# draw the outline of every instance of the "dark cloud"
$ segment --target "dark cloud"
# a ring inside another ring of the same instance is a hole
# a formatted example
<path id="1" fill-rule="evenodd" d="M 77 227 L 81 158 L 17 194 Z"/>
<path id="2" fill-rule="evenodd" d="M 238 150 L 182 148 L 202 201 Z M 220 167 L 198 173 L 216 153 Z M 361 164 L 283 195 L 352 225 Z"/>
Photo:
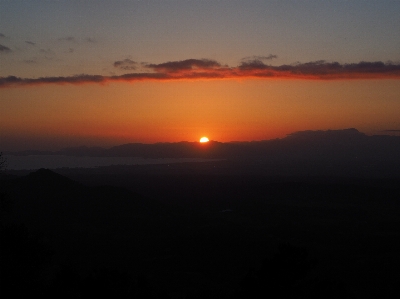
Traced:
<path id="1" fill-rule="evenodd" d="M 30 45 L 34 45 L 33 46 L 37 44 L 31 41 L 26 41 L 24 42 Z"/>
<path id="2" fill-rule="evenodd" d="M 113 66 L 122 70 L 136 70 L 137 66 L 137 62 L 133 61 L 129 59 L 125 59 L 121 61 L 115 61 L 113 65 L 115 65 Z"/>
<path id="3" fill-rule="evenodd" d="M 49 55 L 49 54 L 53 55 L 55 53 L 50 49 L 42 49 L 38 50 L 42 53 L 47 54 Z"/>
<path id="4" fill-rule="evenodd" d="M 22 78 L 14 76 L 0 77 L 0 87 L 21 86 L 37 85 L 50 84 L 80 84 L 93 83 L 104 84 L 108 82 L 119 81 L 123 81 L 130 82 L 134 81 L 153 80 L 162 80 L 169 79 L 167 75 L 163 74 L 153 73 L 132 73 L 130 74 L 126 74 L 119 76 L 112 76 L 90 75 L 84 74 L 72 76 L 64 77 L 52 77 L 30 78 Z"/>
<path id="5" fill-rule="evenodd" d="M 209 79 L 249 79 L 253 78 L 266 79 L 272 78 L 287 79 L 332 80 L 365 79 L 400 79 L 400 64 L 377 62 L 363 62 L 347 64 L 341 64 L 337 62 L 316 61 L 305 63 L 298 63 L 290 65 L 273 66 L 264 64 L 261 60 L 255 60 L 243 62 L 237 67 L 227 67 L 213 60 L 201 59 L 187 59 L 189 60 L 167 62 L 160 64 L 145 64 L 145 66 L 154 72 L 143 73 L 139 72 L 126 74 L 118 76 L 84 75 L 86 74 L 66 77 L 44 77 L 36 79 L 26 78 L 21 78 L 13 76 L 5 77 L 0 77 L 0 87 L 5 87 L 27 85 L 52 84 L 74 84 L 97 83 L 104 84 L 109 82 L 120 81 L 132 82 L 150 80 L 186 80 Z M 115 67 L 124 69 L 128 69 L 139 64 L 129 59 L 114 62 Z"/>
<path id="6" fill-rule="evenodd" d="M 271 54 L 267 56 L 257 56 L 255 55 L 242 58 L 241 61 L 251 61 L 258 60 L 256 61 L 268 60 L 277 59 L 278 57 L 277 55 Z"/>
<path id="7" fill-rule="evenodd" d="M 82 39 L 77 40 L 75 37 L 71 36 L 67 36 L 67 37 L 58 38 L 58 41 L 62 41 L 69 42 L 78 43 L 78 41 L 81 41 L 91 43 L 96 43 L 96 40 L 92 38 L 88 37 L 81 40 Z"/>
<path id="8" fill-rule="evenodd" d="M 276 59 L 279 57 L 276 55 L 271 54 L 267 56 L 258 56 L 259 59 L 264 60 L 269 60 Z"/>
<path id="9" fill-rule="evenodd" d="M 176 72 L 184 70 L 205 69 L 210 69 L 217 68 L 221 67 L 221 64 L 214 60 L 204 59 L 186 59 L 188 60 L 176 61 L 172 61 L 164 63 L 158 64 L 147 64 L 146 67 L 154 70 L 158 72 Z"/>
<path id="10" fill-rule="evenodd" d="M 7 53 L 7 52 L 11 52 L 13 51 L 9 48 L 5 46 L 0 44 L 0 52 Z"/>
<path id="11" fill-rule="evenodd" d="M 28 85 L 47 84 L 51 83 L 66 84 L 66 83 L 75 84 L 89 82 L 96 83 L 100 83 L 104 81 L 104 77 L 96 75 L 74 75 L 76 76 L 64 77 L 43 77 L 35 79 L 29 78 L 20 78 L 15 76 L 11 76 L 0 78 L 0 86 L 5 85 Z"/>
<path id="12" fill-rule="evenodd" d="M 400 130 L 393 129 L 391 130 L 383 130 L 383 132 L 400 132 Z"/>
<path id="13" fill-rule="evenodd" d="M 0 33 L 0 38 L 5 38 L 6 36 L 4 34 Z"/>
<path id="14" fill-rule="evenodd" d="M 363 62 L 347 64 L 341 64 L 337 62 L 327 62 L 322 60 L 304 63 L 298 63 L 290 65 L 273 66 L 264 64 L 262 61 L 258 60 L 252 60 L 254 61 L 242 62 L 239 69 L 250 75 L 252 74 L 258 77 L 267 77 L 271 76 L 276 77 L 281 77 L 311 79 L 358 79 L 377 78 L 394 77 L 398 78 L 400 74 L 400 64 L 377 62 Z"/>
<path id="15" fill-rule="evenodd" d="M 253 59 L 255 60 L 241 61 L 243 62 L 239 65 L 239 69 L 244 70 L 260 70 L 268 68 L 268 65 L 264 64 L 261 60 L 257 59 Z"/>
<path id="16" fill-rule="evenodd" d="M 68 52 L 71 53 L 75 52 L 74 51 L 74 49 L 73 48 L 69 48 Z"/>
<path id="17" fill-rule="evenodd" d="M 28 60 L 23 60 L 24 63 L 30 64 L 37 63 L 37 60 L 35 59 L 26 59 Z"/>
<path id="18" fill-rule="evenodd" d="M 60 38 L 57 40 L 62 41 L 75 42 L 76 40 L 73 36 L 69 36 L 67 37 Z"/>

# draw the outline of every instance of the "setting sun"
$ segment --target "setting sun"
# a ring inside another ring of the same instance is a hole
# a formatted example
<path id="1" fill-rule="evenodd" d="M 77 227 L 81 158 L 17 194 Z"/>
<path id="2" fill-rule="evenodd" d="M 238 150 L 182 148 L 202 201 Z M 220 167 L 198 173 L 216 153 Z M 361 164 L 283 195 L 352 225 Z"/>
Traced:
<path id="1" fill-rule="evenodd" d="M 200 143 L 204 143 L 209 142 L 209 139 L 207 137 L 203 137 L 201 138 L 200 139 Z"/>

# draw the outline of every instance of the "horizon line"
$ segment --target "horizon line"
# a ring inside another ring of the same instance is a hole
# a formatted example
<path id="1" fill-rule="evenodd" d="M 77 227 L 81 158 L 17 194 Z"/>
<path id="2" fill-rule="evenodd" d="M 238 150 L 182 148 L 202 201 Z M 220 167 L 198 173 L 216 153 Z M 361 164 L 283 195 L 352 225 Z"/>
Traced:
<path id="1" fill-rule="evenodd" d="M 400 130 L 393 129 L 389 130 L 382 130 L 377 132 L 385 132 L 390 134 L 367 134 L 362 132 L 355 128 L 347 128 L 343 129 L 309 130 L 296 131 L 286 134 L 284 137 L 267 139 L 251 140 L 242 140 L 244 141 L 236 140 L 226 141 L 224 142 L 210 139 L 207 143 L 201 143 L 199 140 L 195 141 L 191 141 L 185 140 L 172 142 L 164 141 L 155 142 L 151 143 L 139 142 L 131 142 L 118 144 L 104 147 L 95 145 L 94 146 L 80 145 L 62 148 L 53 150 L 49 149 L 37 149 L 15 150 L 10 150 L 2 151 L 2 155 L 7 154 L 29 152 L 45 152 L 54 153 L 61 152 L 67 150 L 83 148 L 90 149 L 97 149 L 108 150 L 116 147 L 135 144 L 140 145 L 152 145 L 171 144 L 188 143 L 193 144 L 197 144 L 203 146 L 207 146 L 207 144 L 214 143 L 224 144 L 241 143 L 264 142 L 278 140 L 283 140 L 283 139 L 304 133 L 318 133 L 337 132 L 352 131 L 365 136 L 383 136 L 400 137 L 395 134 L 400 132 Z"/>

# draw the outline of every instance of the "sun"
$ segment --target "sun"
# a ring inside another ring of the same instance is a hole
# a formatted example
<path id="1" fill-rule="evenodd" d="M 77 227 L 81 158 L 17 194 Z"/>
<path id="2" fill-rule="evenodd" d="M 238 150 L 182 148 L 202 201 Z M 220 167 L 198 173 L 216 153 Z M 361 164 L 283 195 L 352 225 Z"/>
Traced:
<path id="1" fill-rule="evenodd" d="M 209 139 L 206 137 L 201 137 L 200 139 L 200 143 L 205 143 L 209 142 Z"/>

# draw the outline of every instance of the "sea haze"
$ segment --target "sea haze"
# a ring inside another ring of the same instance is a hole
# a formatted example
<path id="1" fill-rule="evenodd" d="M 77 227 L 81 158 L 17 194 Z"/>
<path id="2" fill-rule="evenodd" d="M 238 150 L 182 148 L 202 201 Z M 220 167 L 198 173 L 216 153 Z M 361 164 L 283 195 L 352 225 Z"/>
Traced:
<path id="1" fill-rule="evenodd" d="M 201 162 L 210 161 L 210 159 L 192 158 L 161 158 L 157 159 L 153 158 L 127 157 L 86 157 L 59 155 L 29 155 L 25 156 L 5 155 L 7 162 L 7 170 L 33 170 L 43 168 L 51 169 L 64 168 L 91 168 L 115 165 L 135 165 L 158 164 L 166 164 L 190 162 Z"/>

